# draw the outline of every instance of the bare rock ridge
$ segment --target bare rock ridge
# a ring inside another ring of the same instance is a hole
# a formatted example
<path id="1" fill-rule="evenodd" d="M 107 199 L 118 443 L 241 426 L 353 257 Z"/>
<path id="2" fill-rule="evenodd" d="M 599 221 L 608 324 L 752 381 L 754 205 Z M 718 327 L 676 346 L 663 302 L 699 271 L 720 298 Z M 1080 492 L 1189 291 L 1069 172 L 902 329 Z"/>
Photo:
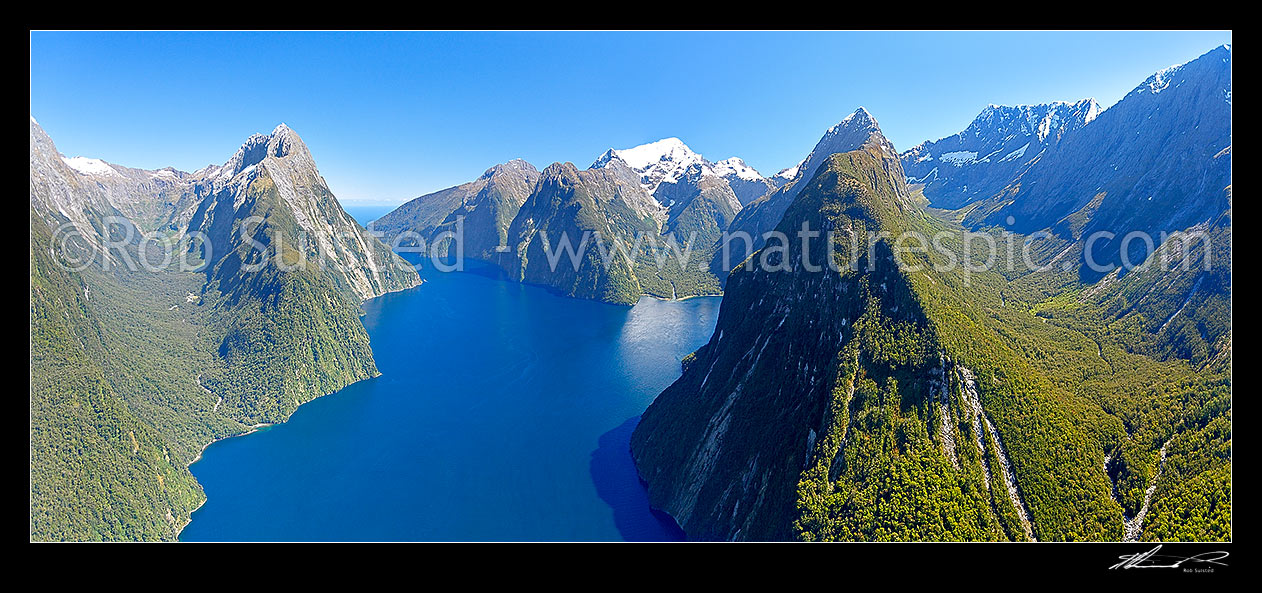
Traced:
<path id="1" fill-rule="evenodd" d="M 955 135 L 921 144 L 901 154 L 900 158 L 909 183 L 924 184 L 923 193 L 934 207 L 957 208 L 997 193 L 1066 135 L 1090 123 L 1103 109 L 1093 98 L 1070 103 L 1062 102 L 1034 105 L 1005 106 L 991 105 L 985 108 L 966 129 Z"/>

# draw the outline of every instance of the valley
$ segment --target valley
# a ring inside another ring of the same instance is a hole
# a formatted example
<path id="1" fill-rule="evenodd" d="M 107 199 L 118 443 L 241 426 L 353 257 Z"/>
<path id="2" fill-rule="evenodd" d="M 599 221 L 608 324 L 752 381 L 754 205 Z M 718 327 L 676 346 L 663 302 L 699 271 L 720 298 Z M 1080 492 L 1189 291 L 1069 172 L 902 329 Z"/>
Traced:
<path id="1" fill-rule="evenodd" d="M 248 137 L 226 161 L 194 171 L 137 168 L 60 152 L 33 115 L 30 119 L 31 540 L 43 541 L 845 541 L 1132 542 L 1231 541 L 1232 313 L 1231 47 L 1224 45 L 1149 76 L 1111 106 L 1086 98 L 1031 105 L 986 105 L 961 132 L 899 151 L 868 108 L 856 107 L 792 157 L 798 164 L 767 177 L 737 156 L 710 161 L 676 136 L 598 154 L 589 166 L 507 159 L 473 179 L 384 208 L 338 200 L 303 139 L 285 124 Z"/>

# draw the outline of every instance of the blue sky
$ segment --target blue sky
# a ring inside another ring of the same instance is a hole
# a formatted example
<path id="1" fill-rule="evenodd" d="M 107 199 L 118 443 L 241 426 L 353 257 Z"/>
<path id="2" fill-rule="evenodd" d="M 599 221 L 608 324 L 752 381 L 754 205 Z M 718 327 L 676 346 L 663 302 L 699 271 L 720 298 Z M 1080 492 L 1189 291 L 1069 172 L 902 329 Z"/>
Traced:
<path id="1" fill-rule="evenodd" d="M 227 160 L 247 136 L 286 123 L 305 139 L 333 192 L 345 203 L 398 202 L 475 178 L 490 166 L 519 156 L 541 168 L 557 160 L 587 166 L 608 147 L 623 148 L 675 135 L 711 160 L 740 156 L 766 176 L 798 163 L 827 128 L 862 104 L 900 150 L 961 131 L 987 104 L 1020 104 L 1093 97 L 1110 106 L 1155 70 L 1191 59 L 1231 39 L 1231 32 L 690 32 L 146 33 L 32 32 L 31 37 L 31 111 L 64 154 L 96 157 L 133 167 L 195 169 Z"/>

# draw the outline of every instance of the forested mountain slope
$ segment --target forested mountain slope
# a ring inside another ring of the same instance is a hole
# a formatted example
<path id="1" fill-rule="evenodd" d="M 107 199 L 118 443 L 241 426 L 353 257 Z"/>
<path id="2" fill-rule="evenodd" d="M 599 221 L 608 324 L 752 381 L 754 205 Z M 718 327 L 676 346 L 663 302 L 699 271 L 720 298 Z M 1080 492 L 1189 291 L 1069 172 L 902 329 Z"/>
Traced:
<path id="1" fill-rule="evenodd" d="M 632 437 L 633 454 L 653 505 L 672 514 L 692 539 L 991 540 L 1119 540 L 1127 537 L 1225 539 L 1230 534 L 1230 367 L 1219 354 L 1204 362 L 1131 347 L 1136 323 L 1153 323 L 1155 306 L 1119 314 L 1113 300 L 1085 296 L 1075 270 L 986 269 L 960 244 L 964 229 L 926 213 L 909 197 L 893 156 L 871 141 L 860 150 L 833 155 L 792 201 L 776 229 L 794 238 L 786 247 L 770 242 L 730 275 L 718 323 L 710 342 L 684 360 L 684 374 L 649 407 Z M 830 259 L 822 238 L 805 250 L 794 234 L 805 221 L 816 229 L 834 228 L 836 270 L 810 271 Z M 892 239 L 911 230 L 928 237 L 947 230 L 941 249 L 908 252 Z M 870 237 L 888 231 L 869 252 L 849 237 Z M 1074 247 L 1072 242 L 1044 243 L 1042 256 Z M 1206 305 L 1216 323 L 1231 326 L 1220 305 Z M 971 262 L 979 271 L 943 265 L 950 261 Z"/>
<path id="2" fill-rule="evenodd" d="M 64 540 L 132 540 L 173 539 L 205 496 L 186 468 L 211 440 L 243 432 L 256 423 L 283 421 L 301 403 L 377 373 L 358 312 L 360 300 L 418 284 L 416 272 L 347 217 L 327 188 L 299 137 L 283 125 L 271 134 L 252 136 L 226 164 L 189 174 L 169 170 L 145 171 L 63 157 L 32 117 L 31 142 L 32 538 Z"/>
<path id="3" fill-rule="evenodd" d="M 729 238 L 726 245 L 716 245 L 709 269 L 724 283 L 730 270 L 763 245 L 765 233 L 776 228 L 785 211 L 822 164 L 833 154 L 855 150 L 868 143 L 875 143 L 891 153 L 895 153 L 893 145 L 884 138 L 876 121 L 866 109 L 860 108 L 826 131 L 813 149 L 799 165 L 778 175 L 778 179 L 792 171 L 792 176 L 775 190 L 747 204 L 741 210 L 728 228 Z"/>
<path id="4" fill-rule="evenodd" d="M 486 260 L 494 259 L 500 246 L 507 246 L 508 227 L 540 178 L 539 172 L 524 160 L 518 159 L 489 168 L 478 180 L 415 198 L 370 224 L 373 230 L 381 232 L 387 243 L 397 242 L 405 246 L 419 245 L 422 241 L 428 246 L 437 241 L 441 244 L 438 253 L 445 256 L 453 241 L 441 239 L 448 234 L 462 232 L 465 256 Z"/>
<path id="5" fill-rule="evenodd" d="M 547 286 L 564 295 L 630 305 L 642 295 L 670 298 L 719 293 L 719 279 L 706 268 L 719 241 L 745 202 L 777 186 L 735 157 L 713 164 L 674 137 L 627 149 L 606 151 L 585 171 L 566 163 L 555 163 L 542 173 L 520 160 L 491 168 L 480 179 L 411 200 L 372 224 L 388 244 L 427 245 L 427 252 L 445 257 L 459 255 L 494 262 L 516 280 Z M 581 263 L 575 267 L 560 238 L 564 235 Z M 463 237 L 464 253 L 451 253 L 457 233 Z"/>

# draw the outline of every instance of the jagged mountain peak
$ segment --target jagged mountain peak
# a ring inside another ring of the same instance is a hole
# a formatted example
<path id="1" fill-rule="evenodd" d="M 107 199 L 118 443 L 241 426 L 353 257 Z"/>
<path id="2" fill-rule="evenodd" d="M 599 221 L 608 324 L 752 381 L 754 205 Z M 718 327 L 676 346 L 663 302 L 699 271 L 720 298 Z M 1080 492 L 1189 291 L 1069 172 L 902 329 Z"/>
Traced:
<path id="1" fill-rule="evenodd" d="M 1230 157 L 1222 152 L 1231 144 L 1231 57 L 1229 47 L 1220 46 L 1191 61 L 1155 72 L 1088 124 L 1046 147 L 1046 152 L 996 188 L 1013 187 L 1001 195 L 993 192 L 965 218 L 966 224 L 1005 224 L 1015 232 L 1032 232 L 1047 227 L 1060 236 L 1077 240 L 1096 230 L 1144 231 L 1152 236 L 1205 223 L 1230 207 L 1226 188 L 1231 182 Z M 1122 244 L 1114 241 L 1096 246 L 1093 257 L 1117 257 Z M 1083 278 L 1094 279 L 1094 271 L 1086 271 Z"/>
<path id="2" fill-rule="evenodd" d="M 537 191 L 546 192 L 552 192 L 567 191 L 581 183 L 580 170 L 571 162 L 554 162 L 541 171 L 538 183 Z M 626 167 L 621 162 L 614 166 L 619 166 Z"/>
<path id="3" fill-rule="evenodd" d="M 875 144 L 891 155 L 897 155 L 892 143 L 884 137 L 876 120 L 865 108 L 860 107 L 828 129 L 805 160 L 795 168 L 780 173 L 785 175 L 788 171 L 793 170 L 793 179 L 799 181 L 810 178 L 824 161 L 831 155 L 856 150 L 868 144 Z M 797 183 L 791 191 L 794 195 L 801 190 L 802 183 Z"/>
<path id="4" fill-rule="evenodd" d="M 790 181 L 796 177 L 799 170 L 805 164 L 806 160 L 804 159 L 793 166 L 781 170 L 773 177 L 783 183 Z"/>
<path id="5" fill-rule="evenodd" d="M 1093 97 L 1074 101 L 1055 101 L 1037 104 L 1007 105 L 989 104 L 959 133 L 936 140 L 923 142 L 900 155 L 908 183 L 925 183 L 924 194 L 936 206 L 956 208 L 993 195 L 1061 139 L 1093 122 L 1104 110 Z"/>
<path id="6" fill-rule="evenodd" d="M 898 162 L 898 155 L 892 143 L 882 134 L 875 118 L 862 106 L 825 131 L 809 155 L 797 165 L 779 172 L 772 182 L 777 188 L 746 204 L 732 222 L 728 230 L 732 234 L 745 233 L 753 239 L 749 246 L 735 246 L 727 263 L 738 262 L 761 247 L 763 243 L 763 233 L 774 228 L 780 221 L 785 211 L 832 155 L 860 150 L 877 151 L 885 167 L 884 177 L 894 176 L 898 178 L 894 184 L 901 200 L 906 198 L 906 187 L 902 179 L 903 171 Z M 723 262 L 719 253 L 711 261 L 710 269 L 722 278 L 730 270 Z"/>
<path id="7" fill-rule="evenodd" d="M 219 175 L 231 177 L 251 167 L 256 166 L 269 157 L 282 158 L 296 157 L 314 169 L 310 153 L 305 144 L 297 133 L 282 122 L 268 134 L 253 134 L 245 141 L 229 161 L 215 171 Z M 209 168 L 198 171 L 209 173 Z"/>
<path id="8" fill-rule="evenodd" d="M 867 109 L 861 106 L 830 128 L 829 132 L 842 128 L 863 129 L 878 131 L 880 130 L 878 122 Z"/>
<path id="9" fill-rule="evenodd" d="M 1037 104 L 1024 104 L 1011 106 L 990 104 L 959 135 L 963 137 L 1002 134 L 1006 135 L 1035 136 L 1041 143 L 1050 135 L 1060 136 L 1091 122 L 1103 109 L 1094 98 L 1086 98 L 1073 102 L 1059 101 Z"/>
<path id="10" fill-rule="evenodd" d="M 624 149 L 610 149 L 592 166 L 595 168 L 614 157 L 618 157 L 634 169 L 642 169 L 664 161 L 689 161 L 701 156 L 691 149 L 681 140 L 675 137 L 669 137 L 660 140 Z"/>
<path id="11" fill-rule="evenodd" d="M 291 129 L 284 123 L 280 123 L 269 136 L 269 153 L 279 158 L 284 157 L 298 150 L 306 152 L 306 146 L 296 132 Z"/>
<path id="12" fill-rule="evenodd" d="M 554 162 L 541 171 L 542 178 L 554 178 L 566 176 L 576 176 L 578 171 L 576 166 L 571 162 Z"/>
<path id="13" fill-rule="evenodd" d="M 1170 66 L 1154 73 L 1129 93 L 1127 97 L 1142 94 L 1156 95 L 1172 87 L 1177 88 L 1190 79 L 1212 76 L 1218 73 L 1226 73 L 1225 93 L 1225 99 L 1230 105 L 1230 85 L 1231 53 L 1230 44 L 1223 44 L 1194 59 L 1184 63 Z"/>
<path id="14" fill-rule="evenodd" d="M 520 158 L 516 158 L 506 162 L 495 165 L 487 169 L 481 176 L 482 179 L 489 179 L 498 174 L 505 173 L 538 173 L 538 171 L 531 163 Z"/>
<path id="15" fill-rule="evenodd" d="M 68 157 L 57 152 L 51 139 L 32 115 L 30 121 L 31 145 L 32 158 L 34 161 L 37 150 L 50 152 L 58 156 L 62 162 L 78 173 L 91 176 L 118 176 L 118 174 L 110 164 L 100 159 L 82 156 Z"/>
<path id="16" fill-rule="evenodd" d="M 110 164 L 100 159 L 80 156 L 70 157 L 61 156 L 62 160 L 70 167 L 79 173 L 91 176 L 120 176 Z"/>
<path id="17" fill-rule="evenodd" d="M 662 183 L 677 181 L 691 165 L 699 163 L 709 166 L 709 162 L 676 137 L 671 137 L 626 149 L 609 149 L 590 166 L 594 169 L 607 167 L 612 162 L 619 161 L 640 175 L 641 184 L 648 193 L 653 194 Z"/>
<path id="18" fill-rule="evenodd" d="M 716 175 L 723 177 L 735 177 L 749 181 L 761 181 L 765 179 L 757 170 L 750 166 L 742 159 L 738 157 L 732 157 L 713 163 L 712 167 Z"/>

